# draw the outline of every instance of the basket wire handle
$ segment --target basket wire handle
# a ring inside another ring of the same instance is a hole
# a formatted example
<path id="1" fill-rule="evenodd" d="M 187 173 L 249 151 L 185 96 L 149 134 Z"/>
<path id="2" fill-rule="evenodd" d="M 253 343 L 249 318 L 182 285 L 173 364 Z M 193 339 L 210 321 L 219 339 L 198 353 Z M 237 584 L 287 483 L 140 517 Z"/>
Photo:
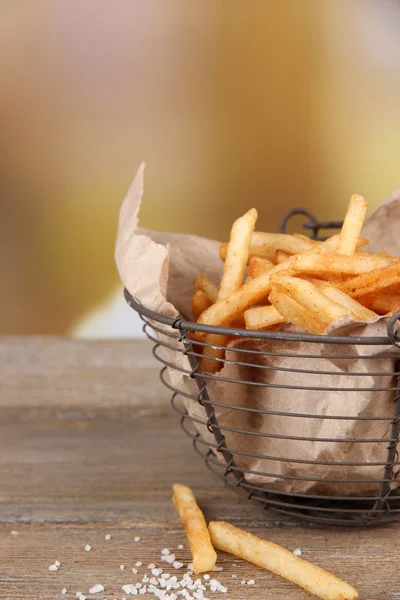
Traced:
<path id="1" fill-rule="evenodd" d="M 287 223 L 293 216 L 300 215 L 307 217 L 310 221 L 303 223 L 303 228 L 307 230 L 311 230 L 311 239 L 319 240 L 323 241 L 327 238 L 319 236 L 320 229 L 339 229 L 342 227 L 343 221 L 319 221 L 315 215 L 309 210 L 301 208 L 294 208 L 287 212 L 282 218 L 280 222 L 279 231 L 284 234 L 287 233 Z"/>

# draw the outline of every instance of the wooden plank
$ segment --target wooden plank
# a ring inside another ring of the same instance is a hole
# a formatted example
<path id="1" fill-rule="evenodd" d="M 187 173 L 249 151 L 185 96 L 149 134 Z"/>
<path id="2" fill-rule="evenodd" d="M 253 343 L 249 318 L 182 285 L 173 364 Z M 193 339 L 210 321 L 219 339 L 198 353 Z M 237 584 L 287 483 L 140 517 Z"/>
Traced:
<path id="1" fill-rule="evenodd" d="M 149 344 L 142 342 L 80 342 L 58 339 L 0 339 L 0 402 L 2 418 L 0 422 L 0 466 L 2 477 L 0 492 L 0 598 L 38 600 L 75 597 L 77 590 L 88 596 L 88 588 L 101 582 L 106 590 L 92 598 L 123 598 L 122 584 L 138 581 L 130 571 L 137 560 L 159 564 L 160 549 L 184 544 L 184 550 L 176 552 L 178 559 L 188 563 L 190 558 L 183 531 L 171 502 L 171 483 L 180 481 L 193 487 L 208 519 L 224 519 L 291 549 L 301 547 L 304 557 L 346 579 L 360 591 L 360 598 L 375 600 L 400 597 L 398 524 L 371 529 L 325 529 L 289 521 L 250 502 L 226 488 L 206 470 L 202 460 L 193 453 L 190 442 L 180 430 L 178 419 L 169 404 L 167 391 L 163 389 L 157 378 L 158 367 L 152 357 Z M 266 598 L 304 600 L 308 594 L 275 576 L 221 553 L 219 560 L 225 571 L 214 575 L 229 588 L 226 599 Z M 57 572 L 48 572 L 48 566 L 57 559 L 63 563 Z M 256 586 L 241 586 L 242 580 L 256 579 Z M 90 553 L 82 550 L 88 542 L 94 548 Z M 108 543 L 103 538 L 107 532 L 113 537 Z M 141 543 L 132 542 L 135 535 L 141 536 Z M 64 586 L 68 591 L 64 597 L 59 592 Z M 20 535 L 10 535 L 16 529 Z"/>

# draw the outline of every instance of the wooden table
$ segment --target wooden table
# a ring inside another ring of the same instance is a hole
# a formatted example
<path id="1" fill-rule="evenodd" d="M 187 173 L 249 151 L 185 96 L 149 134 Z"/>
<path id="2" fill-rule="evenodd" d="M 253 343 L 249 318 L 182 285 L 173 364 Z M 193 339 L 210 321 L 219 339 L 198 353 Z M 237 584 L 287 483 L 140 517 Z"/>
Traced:
<path id="1" fill-rule="evenodd" d="M 180 430 L 178 420 L 158 379 L 158 366 L 153 359 L 147 342 L 82 342 L 52 338 L 3 338 L 0 342 L 0 406 L 1 521 L 0 528 L 0 599 L 32 600 L 73 598 L 78 590 L 91 598 L 122 599 L 121 585 L 138 581 L 130 571 L 136 561 L 159 563 L 160 549 L 184 544 L 184 550 L 176 552 L 177 558 L 191 562 L 186 540 L 171 500 L 171 483 L 178 481 L 192 486 L 208 519 L 224 519 L 291 549 L 300 547 L 304 557 L 332 571 L 356 587 L 364 600 L 400 599 L 400 525 L 381 526 L 375 529 L 324 529 L 286 520 L 265 511 L 226 488 L 207 471 L 202 461 L 192 451 L 190 442 Z M 219 554 L 219 565 L 225 569 L 215 576 L 229 588 L 227 594 L 207 594 L 212 598 L 238 599 L 305 600 L 309 594 L 280 578 L 227 555 Z M 104 584 L 105 591 L 91 596 L 87 590 L 96 583 Z M 61 562 L 60 568 L 52 573 L 48 568 L 56 559 Z M 241 585 L 241 580 L 255 579 L 256 586 Z M 83 550 L 86 544 L 93 546 L 90 552 Z M 142 537 L 139 543 L 133 542 L 135 535 Z M 105 534 L 111 534 L 111 540 L 105 541 Z M 64 586 L 68 593 L 60 595 Z"/>

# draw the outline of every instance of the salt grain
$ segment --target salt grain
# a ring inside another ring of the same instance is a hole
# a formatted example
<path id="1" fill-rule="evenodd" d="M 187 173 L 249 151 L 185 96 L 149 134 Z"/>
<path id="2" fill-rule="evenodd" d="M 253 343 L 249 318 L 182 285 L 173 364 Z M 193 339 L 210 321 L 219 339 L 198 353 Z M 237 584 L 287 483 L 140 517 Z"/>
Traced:
<path id="1" fill-rule="evenodd" d="M 232 574 L 231 577 L 233 578 L 237 578 L 237 575 L 236 574 Z"/>
<path id="2" fill-rule="evenodd" d="M 88 552 L 91 551 L 91 547 L 88 543 L 84 548 L 84 550 Z"/>
<path id="3" fill-rule="evenodd" d="M 143 579 L 142 577 L 142 582 L 144 583 L 148 583 L 149 581 L 149 579 L 147 575 L 144 575 Z"/>
<path id="4" fill-rule="evenodd" d="M 161 552 L 162 555 L 168 555 L 170 554 L 170 550 L 168 548 L 164 548 Z"/>
<path id="5" fill-rule="evenodd" d="M 77 591 L 76 596 L 79 600 L 86 600 L 86 596 L 80 592 L 78 592 Z"/>
<path id="6" fill-rule="evenodd" d="M 61 593 L 62 595 L 66 594 L 67 590 L 68 589 L 64 588 L 61 590 Z"/>
<path id="7" fill-rule="evenodd" d="M 177 546 L 178 550 L 183 550 L 184 546 L 181 544 L 180 544 Z"/>
<path id="8" fill-rule="evenodd" d="M 105 536 L 105 540 L 108 541 L 111 539 L 111 535 L 110 534 L 106 534 Z"/>
<path id="9" fill-rule="evenodd" d="M 158 577 L 162 573 L 162 569 L 160 568 L 153 568 L 151 571 L 154 576 Z"/>
<path id="10" fill-rule="evenodd" d="M 136 567 L 140 567 L 142 566 L 142 562 L 141 561 L 137 561 L 135 564 Z"/>
<path id="11" fill-rule="evenodd" d="M 242 580 L 241 583 L 242 585 L 246 585 L 246 581 L 244 580 Z"/>
<path id="12" fill-rule="evenodd" d="M 18 536 L 19 534 L 20 533 L 16 530 L 11 530 L 10 535 L 14 536 Z"/>
<path id="13" fill-rule="evenodd" d="M 53 563 L 58 567 L 62 566 L 61 565 L 61 563 L 57 560 Z"/>
<path id="14" fill-rule="evenodd" d="M 122 590 L 128 595 L 137 595 L 137 590 L 134 584 L 127 584 L 123 586 L 122 585 Z"/>
<path id="15" fill-rule="evenodd" d="M 184 565 L 183 563 L 178 561 L 175 561 L 172 563 L 174 568 L 177 569 L 181 569 Z"/>
<path id="16" fill-rule="evenodd" d="M 92 594 L 98 593 L 104 591 L 104 586 L 100 584 L 96 584 L 91 588 L 89 589 L 89 593 Z"/>
<path id="17" fill-rule="evenodd" d="M 125 566 L 124 565 L 120 565 L 119 569 L 120 567 L 120 570 L 124 570 L 125 568 Z"/>
<path id="18" fill-rule="evenodd" d="M 252 579 L 248 581 L 247 584 L 248 585 L 255 585 L 255 580 Z"/>
<path id="19" fill-rule="evenodd" d="M 133 574 L 137 574 L 138 572 L 139 571 L 135 568 L 132 568 L 132 570 Z"/>
<path id="20" fill-rule="evenodd" d="M 187 569 L 191 571 L 193 571 L 193 563 L 191 563 L 187 565 Z"/>
<path id="21" fill-rule="evenodd" d="M 206 581 L 210 580 L 210 575 L 208 574 L 206 574 L 203 576 Z"/>
<path id="22" fill-rule="evenodd" d="M 217 572 L 223 571 L 223 567 L 217 567 L 217 566 L 213 568 L 212 571 Z"/>
<path id="23" fill-rule="evenodd" d="M 150 570 L 155 568 L 155 564 L 154 563 L 151 563 L 146 567 Z"/>
<path id="24" fill-rule="evenodd" d="M 139 591 L 139 594 L 144 594 L 148 591 L 147 590 L 146 586 L 142 587 Z"/>
<path id="25" fill-rule="evenodd" d="M 49 566 L 48 569 L 50 571 L 57 571 L 58 569 L 57 565 L 55 564 L 53 564 Z"/>
<path id="26" fill-rule="evenodd" d="M 134 542 L 140 542 L 141 540 L 142 539 L 138 536 L 135 536 L 134 538 Z"/>
<path id="27" fill-rule="evenodd" d="M 300 548 L 296 548 L 293 552 L 294 555 L 298 557 L 300 557 L 302 554 L 302 552 Z"/>

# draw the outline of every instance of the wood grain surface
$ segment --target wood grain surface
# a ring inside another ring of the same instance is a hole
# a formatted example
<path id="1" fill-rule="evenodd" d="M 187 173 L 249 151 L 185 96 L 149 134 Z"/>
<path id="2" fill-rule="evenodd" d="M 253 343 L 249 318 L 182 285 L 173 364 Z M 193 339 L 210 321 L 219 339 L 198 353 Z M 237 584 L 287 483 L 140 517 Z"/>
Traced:
<path id="1" fill-rule="evenodd" d="M 137 561 L 160 564 L 160 550 L 165 547 L 174 549 L 179 560 L 190 562 L 187 542 L 171 500 L 171 484 L 176 481 L 191 485 L 208 519 L 224 519 L 290 549 L 301 548 L 304 557 L 343 578 L 359 590 L 361 600 L 400 600 L 400 526 L 396 524 L 369 529 L 320 528 L 282 519 L 231 491 L 207 471 L 202 461 L 192 450 L 190 442 L 180 430 L 178 418 L 170 407 L 168 393 L 158 381 L 158 368 L 147 342 L 86 342 L 52 338 L 3 338 L 0 342 L 0 458 L 1 476 L 0 499 L 0 599 L 34 600 L 72 599 L 79 590 L 89 598 L 122 599 L 122 585 L 140 580 L 130 571 Z M 276 576 L 220 552 L 218 564 L 225 569 L 214 575 L 229 589 L 225 595 L 208 593 L 209 598 L 242 599 L 305 600 L 309 594 Z M 87 590 L 96 583 L 104 585 L 105 591 L 91 596 Z M 58 571 L 50 572 L 48 568 L 56 559 L 62 563 Z M 241 580 L 255 579 L 255 586 L 242 585 Z M 90 552 L 83 550 L 86 544 L 93 546 Z M 112 536 L 109 542 L 103 538 L 108 532 Z M 134 536 L 140 536 L 141 542 L 134 543 Z M 184 550 L 176 550 L 179 543 L 184 545 Z M 64 586 L 68 593 L 60 595 Z"/>

